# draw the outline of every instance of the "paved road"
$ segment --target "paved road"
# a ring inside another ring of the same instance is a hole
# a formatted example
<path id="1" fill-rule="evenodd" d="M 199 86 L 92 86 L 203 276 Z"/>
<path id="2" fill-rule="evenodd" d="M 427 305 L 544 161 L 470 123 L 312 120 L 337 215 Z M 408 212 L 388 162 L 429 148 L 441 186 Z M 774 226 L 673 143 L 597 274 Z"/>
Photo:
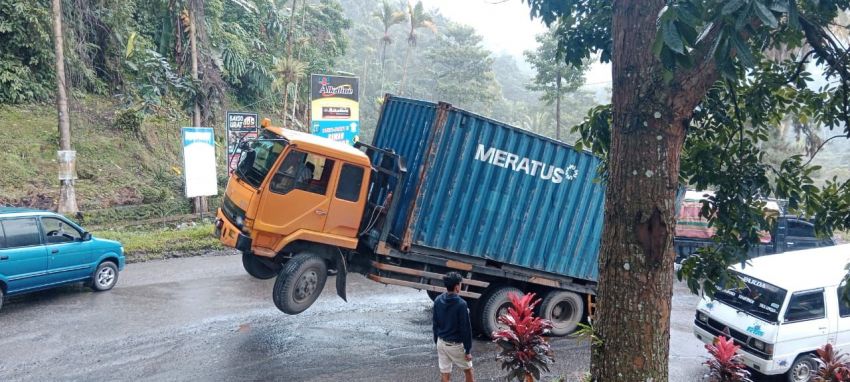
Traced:
<path id="1" fill-rule="evenodd" d="M 431 339 L 430 302 L 425 293 L 406 288 L 382 286 L 357 275 L 350 277 L 348 304 L 333 294 L 333 279 L 315 305 L 299 316 L 287 316 L 276 310 L 271 301 L 272 280 L 258 281 L 244 273 L 239 256 L 218 256 L 167 260 L 128 265 L 114 291 L 96 294 L 81 286 L 71 286 L 12 299 L 0 312 L 0 381 L 29 380 L 237 381 L 250 380 L 311 381 L 437 381 L 436 354 Z M 671 341 L 671 381 L 693 381 L 701 378 L 705 353 L 700 343 L 689 333 L 696 299 L 680 284 L 676 284 Z M 568 337 L 552 340 L 557 359 L 552 373 L 574 382 L 589 365 L 588 347 Z M 502 374 L 494 358 L 496 346 L 486 341 L 474 342 L 476 373 L 480 381 L 497 381 Z"/>

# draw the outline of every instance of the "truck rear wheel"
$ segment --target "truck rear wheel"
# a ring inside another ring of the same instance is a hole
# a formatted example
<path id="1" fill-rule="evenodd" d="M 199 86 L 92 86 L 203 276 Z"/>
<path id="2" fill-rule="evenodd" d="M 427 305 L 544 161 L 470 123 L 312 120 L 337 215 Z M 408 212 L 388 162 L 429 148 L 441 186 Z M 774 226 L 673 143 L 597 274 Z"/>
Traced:
<path id="1" fill-rule="evenodd" d="M 541 303 L 539 310 L 541 318 L 549 320 L 552 324 L 551 334 L 555 336 L 564 336 L 573 332 L 581 321 L 584 310 L 584 304 L 582 298 L 577 294 L 573 292 L 558 290 L 552 290 L 546 294 Z"/>
<path id="2" fill-rule="evenodd" d="M 247 273 L 255 278 L 264 280 L 273 278 L 280 270 L 280 266 L 274 268 L 270 267 L 255 255 L 243 252 L 242 257 L 242 264 Z"/>
<path id="3" fill-rule="evenodd" d="M 281 311 L 288 314 L 299 314 L 311 306 L 322 292 L 327 278 L 327 266 L 323 259 L 316 255 L 309 253 L 301 253 L 292 258 L 278 275 L 273 290 L 273 300 L 277 308 Z"/>
<path id="4" fill-rule="evenodd" d="M 524 293 L 515 287 L 501 286 L 503 287 L 497 287 L 485 295 L 482 300 L 479 300 L 477 305 L 480 307 L 479 314 L 475 315 L 483 334 L 489 338 L 492 338 L 492 333 L 504 326 L 498 322 L 498 317 L 507 313 L 508 309 L 511 305 L 508 295 L 514 293 L 521 296 Z"/>

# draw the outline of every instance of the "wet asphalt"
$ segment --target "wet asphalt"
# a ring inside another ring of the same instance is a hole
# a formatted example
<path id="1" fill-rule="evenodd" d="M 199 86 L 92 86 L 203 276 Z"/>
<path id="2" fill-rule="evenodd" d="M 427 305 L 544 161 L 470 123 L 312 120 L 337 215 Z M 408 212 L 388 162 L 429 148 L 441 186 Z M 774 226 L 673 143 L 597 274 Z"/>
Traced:
<path id="1" fill-rule="evenodd" d="M 424 292 L 374 283 L 358 275 L 349 276 L 348 303 L 335 296 L 332 277 L 318 301 L 308 311 L 294 317 L 278 312 L 271 300 L 273 280 L 255 280 L 244 272 L 239 255 L 175 259 L 128 265 L 112 292 L 96 293 L 77 285 L 11 298 L 0 312 L 0 381 L 78 380 L 83 381 L 266 381 L 437 381 L 439 377 L 431 331 L 431 302 Z M 676 284 L 671 338 L 670 382 L 702 380 L 706 354 L 701 343 L 690 334 L 696 300 L 682 284 Z M 551 341 L 557 360 L 544 382 L 561 375 L 568 381 L 577 381 L 590 364 L 588 346 L 572 338 L 556 338 Z M 477 381 L 503 381 L 502 372 L 495 359 L 496 345 L 477 339 L 472 346 Z M 463 380 L 458 371 L 452 380 Z"/>

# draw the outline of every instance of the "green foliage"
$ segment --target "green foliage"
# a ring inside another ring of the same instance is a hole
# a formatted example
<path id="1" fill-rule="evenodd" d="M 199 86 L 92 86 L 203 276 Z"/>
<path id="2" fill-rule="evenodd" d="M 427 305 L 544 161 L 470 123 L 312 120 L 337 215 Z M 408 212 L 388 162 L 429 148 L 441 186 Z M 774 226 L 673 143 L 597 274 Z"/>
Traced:
<path id="1" fill-rule="evenodd" d="M 31 1 L 0 0 L 0 103 L 18 103 L 47 100 L 53 93 L 54 82 L 53 67 L 54 54 L 51 43 L 50 2 L 45 0 Z"/>
<path id="2" fill-rule="evenodd" d="M 200 224 L 185 228 L 151 229 L 144 229 L 98 230 L 93 231 L 93 235 L 103 238 L 122 242 L 128 262 L 137 262 L 170 257 L 169 254 L 176 254 L 185 255 L 185 252 L 203 252 L 223 248 L 213 233 L 213 224 Z"/>
<path id="3" fill-rule="evenodd" d="M 451 103 L 459 106 L 487 112 L 500 93 L 499 85 L 492 70 L 493 60 L 490 56 L 490 52 L 481 46 L 482 37 L 474 32 L 473 28 L 453 23 L 449 24 L 438 38 L 438 42 L 430 47 L 425 52 L 425 56 L 429 63 L 428 77 L 432 82 L 434 99 Z"/>
<path id="4" fill-rule="evenodd" d="M 589 66 L 585 63 L 578 66 L 568 65 L 560 55 L 558 48 L 558 42 L 555 36 L 556 27 L 552 27 L 548 32 L 538 35 L 536 39 L 539 45 L 535 50 L 528 50 L 524 52 L 525 59 L 534 69 L 536 73 L 532 83 L 528 85 L 529 89 L 542 92 L 541 100 L 550 105 L 554 103 L 557 98 L 576 91 L 584 84 L 584 74 Z M 560 80 L 560 93 L 558 82 Z"/>
<path id="5" fill-rule="evenodd" d="M 828 130 L 841 129 L 840 135 L 850 138 L 850 106 L 846 95 L 850 86 L 850 58 L 829 27 L 832 20 L 850 9 L 850 2 L 844 0 L 812 2 L 752 0 L 729 0 L 721 6 L 696 0 L 675 0 L 667 3 L 657 18 L 653 53 L 666 72 L 663 77 L 666 83 L 658 91 L 669 95 L 690 96 L 694 89 L 680 89 L 674 80 L 687 73 L 718 80 L 707 92 L 693 95 L 699 102 L 690 118 L 681 159 L 680 182 L 694 188 L 715 190 L 714 197 L 705 200 L 703 214 L 717 231 L 716 246 L 703 249 L 700 256 L 690 258 L 679 273 L 694 291 L 702 286 L 706 292 L 735 281 L 727 271 L 727 265 L 747 261 L 747 250 L 757 244 L 759 230 L 771 227 L 773 223 L 761 210 L 765 198 L 787 199 L 788 212 L 813 218 L 821 236 L 850 227 L 850 181 L 835 178 L 818 186 L 813 178 L 821 169 L 810 158 L 794 155 L 771 161 L 766 160 L 766 147 L 770 147 L 772 140 L 785 137 L 774 130 L 791 118 Z M 602 1 L 564 1 L 528 0 L 532 14 L 557 27 L 558 45 L 568 63 L 579 66 L 587 58 L 598 54 L 603 62 L 612 59 L 612 3 Z M 605 157 L 611 144 L 611 111 L 610 107 L 599 107 L 590 112 L 585 122 L 575 129 L 582 135 L 578 148 L 588 148 Z M 818 87 L 806 66 L 817 62 L 824 70 L 827 83 Z M 803 55 L 777 54 L 802 49 Z"/>

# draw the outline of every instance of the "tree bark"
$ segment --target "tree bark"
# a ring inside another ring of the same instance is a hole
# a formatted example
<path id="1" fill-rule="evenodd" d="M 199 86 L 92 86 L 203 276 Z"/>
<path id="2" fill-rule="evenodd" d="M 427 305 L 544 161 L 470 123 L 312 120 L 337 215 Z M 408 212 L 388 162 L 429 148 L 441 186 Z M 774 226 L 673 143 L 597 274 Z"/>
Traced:
<path id="1" fill-rule="evenodd" d="M 190 9 L 190 21 L 189 30 L 190 34 L 189 38 L 190 42 L 191 60 L 191 73 L 193 81 L 197 83 L 199 78 L 198 73 L 198 57 L 196 35 L 196 23 L 194 11 Z M 200 105 L 198 100 L 198 96 L 196 93 L 193 108 L 193 115 L 192 120 L 193 126 L 198 127 L 201 125 L 201 116 Z"/>
<path id="2" fill-rule="evenodd" d="M 290 17 L 289 22 L 287 36 L 287 59 L 289 67 L 287 68 L 286 77 L 284 83 L 283 127 L 286 128 L 288 105 L 288 90 L 291 79 L 290 77 L 292 73 L 292 47 L 294 18 L 297 2 L 297 0 L 292 0 Z"/>
<path id="3" fill-rule="evenodd" d="M 194 9 L 189 9 L 190 15 L 189 34 L 191 57 L 191 73 L 193 81 L 197 84 L 199 79 L 198 70 L 198 55 L 197 46 L 196 21 Z M 201 196 L 193 198 L 193 211 L 200 214 L 208 210 L 208 202 L 206 196 Z M 201 111 L 200 104 L 198 100 L 198 96 L 196 93 L 194 102 L 192 118 L 192 123 L 194 127 L 201 127 Z"/>
<path id="4" fill-rule="evenodd" d="M 404 95 L 404 89 L 407 73 L 409 61 L 409 58 L 411 50 L 411 46 L 412 45 L 408 44 L 405 55 L 405 57 L 403 69 L 403 73 L 399 88 L 399 95 Z"/>
<path id="5" fill-rule="evenodd" d="M 561 83 L 562 77 L 561 72 L 560 63 L 558 63 L 559 66 L 557 71 L 556 94 L 556 140 L 560 140 L 561 120 L 561 114 L 560 110 L 561 102 Z"/>
<path id="6" fill-rule="evenodd" d="M 68 151 L 72 150 L 69 114 L 64 61 L 64 43 L 62 29 L 62 15 L 61 0 L 52 0 L 53 25 L 54 37 L 55 61 L 57 92 L 57 96 L 56 100 L 58 116 L 59 144 L 59 149 L 63 151 Z M 63 213 L 76 213 L 78 210 L 73 179 L 62 179 L 60 182 L 60 191 L 58 207 L 58 212 Z M 73 168 L 73 162 L 70 167 Z"/>
<path id="7" fill-rule="evenodd" d="M 591 372 L 595 381 L 668 381 L 669 332 L 673 275 L 673 257 L 670 251 L 675 225 L 675 198 L 678 184 L 679 158 L 685 135 L 684 127 L 694 108 L 674 110 L 670 102 L 675 93 L 662 79 L 662 66 L 651 50 L 656 33 L 655 21 L 665 0 L 618 0 L 614 2 L 613 27 L 613 119 L 603 235 L 599 263 L 600 270 L 595 327 L 603 343 L 592 350 Z"/>

